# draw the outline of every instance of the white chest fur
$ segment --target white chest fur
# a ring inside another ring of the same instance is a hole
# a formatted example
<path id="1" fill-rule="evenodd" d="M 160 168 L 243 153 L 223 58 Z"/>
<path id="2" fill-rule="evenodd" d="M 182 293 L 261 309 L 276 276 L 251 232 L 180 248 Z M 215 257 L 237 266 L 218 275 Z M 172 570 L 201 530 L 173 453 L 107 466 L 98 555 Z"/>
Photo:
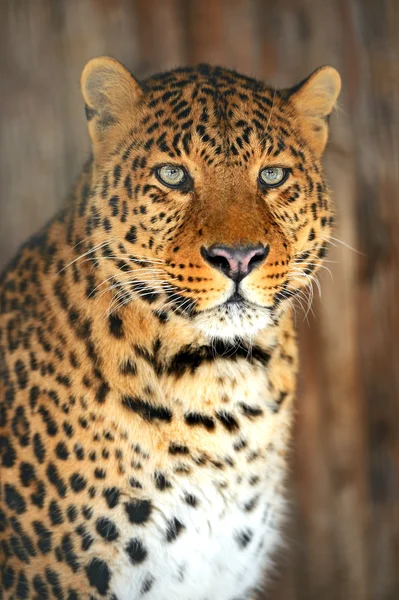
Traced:
<path id="1" fill-rule="evenodd" d="M 156 512 L 153 516 L 153 523 L 140 533 L 137 526 L 130 531 L 125 531 L 125 548 L 131 539 L 139 540 L 146 555 L 141 562 L 140 547 L 137 543 L 135 555 L 138 562 L 134 565 L 126 553 L 121 552 L 115 564 L 110 566 L 112 573 L 111 588 L 119 600 L 133 600 L 143 597 L 153 600 L 228 600 L 249 599 L 252 593 L 261 583 L 269 555 L 279 541 L 279 534 L 274 522 L 272 504 L 282 501 L 276 498 L 269 505 L 266 493 L 258 500 L 258 504 L 249 512 L 245 512 L 244 505 L 239 506 L 210 488 L 196 491 L 196 506 L 184 505 L 179 497 L 170 496 L 164 508 L 158 501 Z"/>
<path id="2" fill-rule="evenodd" d="M 251 394 L 248 400 L 248 383 L 236 386 L 230 400 L 230 410 L 244 400 L 263 408 L 264 417 L 255 423 L 252 419 L 243 420 L 239 432 L 233 435 L 228 432 L 219 438 L 221 462 L 228 456 L 233 456 L 234 464 L 230 468 L 219 470 L 215 464 L 199 464 L 186 476 L 180 473 L 167 472 L 167 481 L 155 490 L 151 481 L 143 480 L 144 490 L 137 493 L 151 507 L 150 517 L 143 523 L 127 524 L 124 503 L 114 509 L 113 516 L 121 534 L 114 546 L 114 558 L 107 557 L 107 564 L 110 570 L 109 591 L 114 593 L 119 600 L 134 600 L 142 598 L 153 600 L 248 600 L 262 583 L 262 578 L 271 561 L 271 555 L 280 539 L 279 529 L 284 512 L 283 482 L 285 469 L 279 450 L 279 429 L 287 420 L 287 415 L 267 413 L 271 398 L 265 397 L 265 379 L 251 382 Z M 97 545 L 96 552 L 101 555 L 101 550 Z"/>

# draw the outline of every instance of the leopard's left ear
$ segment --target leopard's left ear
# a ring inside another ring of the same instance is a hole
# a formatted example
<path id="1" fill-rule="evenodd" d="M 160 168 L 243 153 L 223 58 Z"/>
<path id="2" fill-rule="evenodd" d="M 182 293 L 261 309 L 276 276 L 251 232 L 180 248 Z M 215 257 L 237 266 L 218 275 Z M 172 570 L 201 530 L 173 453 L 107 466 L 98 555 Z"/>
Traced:
<path id="1" fill-rule="evenodd" d="M 143 95 L 141 86 L 124 66 L 114 59 L 107 57 L 99 57 L 91 60 L 86 64 L 81 77 L 81 86 L 84 99 L 87 119 L 95 157 L 102 154 L 117 143 L 118 139 L 132 126 L 137 108 Z"/>
<path id="2" fill-rule="evenodd" d="M 293 104 L 301 121 L 301 127 L 304 135 L 316 154 L 320 156 L 323 152 L 327 143 L 328 133 L 328 118 L 332 111 L 339 95 L 341 87 L 341 79 L 339 74 L 336 69 L 330 66 L 323 66 L 314 71 L 311 75 L 299 84 L 287 91 L 289 99 Z"/>

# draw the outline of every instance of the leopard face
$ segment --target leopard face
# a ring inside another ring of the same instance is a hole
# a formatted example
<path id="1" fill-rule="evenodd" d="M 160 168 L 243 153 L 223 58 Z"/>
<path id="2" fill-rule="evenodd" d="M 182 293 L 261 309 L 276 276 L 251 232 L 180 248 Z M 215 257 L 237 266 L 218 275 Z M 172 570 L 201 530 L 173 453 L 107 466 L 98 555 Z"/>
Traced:
<path id="1" fill-rule="evenodd" d="M 261 83 L 228 70 L 201 65 L 197 68 L 179 69 L 149 79 L 140 84 L 118 63 L 110 59 L 95 59 L 87 65 L 81 79 L 94 154 L 93 185 L 84 194 L 85 235 L 90 237 L 101 285 L 109 285 L 114 293 L 111 310 L 138 298 L 154 304 L 168 315 L 177 314 L 208 337 L 221 339 L 248 338 L 274 321 L 295 294 L 308 285 L 324 256 L 333 221 L 333 209 L 320 164 L 327 137 L 327 120 L 339 92 L 339 74 L 331 67 L 322 67 L 301 84 L 290 90 L 273 90 Z"/>

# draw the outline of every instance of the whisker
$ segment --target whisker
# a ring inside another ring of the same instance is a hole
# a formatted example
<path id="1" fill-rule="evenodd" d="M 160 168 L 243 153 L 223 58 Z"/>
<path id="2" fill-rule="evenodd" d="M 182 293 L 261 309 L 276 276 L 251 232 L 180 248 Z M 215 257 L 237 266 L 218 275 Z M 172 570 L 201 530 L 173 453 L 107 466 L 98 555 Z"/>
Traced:
<path id="1" fill-rule="evenodd" d="M 322 236 L 322 240 L 329 242 L 331 245 L 336 246 L 331 240 L 340 244 L 358 254 L 364 256 L 366 256 L 366 254 L 354 248 L 347 243 L 340 239 L 332 236 L 326 237 Z"/>
<path id="2" fill-rule="evenodd" d="M 145 280 L 135 279 L 130 279 L 126 281 L 120 280 L 121 279 L 116 280 L 115 276 L 113 275 L 107 279 L 103 281 L 92 290 L 91 294 L 94 294 L 101 286 L 106 284 L 110 279 L 115 279 L 116 283 L 112 285 L 109 285 L 106 289 L 101 292 L 98 297 L 101 298 L 106 292 L 116 288 L 120 288 L 125 285 L 127 286 L 131 283 L 145 284 L 146 283 L 153 285 L 154 283 L 158 285 L 165 285 L 169 282 L 165 281 L 161 281 L 157 279 L 149 279 Z M 126 275 L 130 275 L 127 272 Z"/>
<path id="3" fill-rule="evenodd" d="M 58 275 L 72 265 L 86 256 L 107 245 L 111 242 L 107 241 L 106 241 L 95 246 L 72 261 L 62 268 L 57 274 Z"/>
<path id="4" fill-rule="evenodd" d="M 298 267 L 299 266 L 310 266 L 315 267 L 326 270 L 330 275 L 332 280 L 333 280 L 333 275 L 330 269 L 327 266 L 320 264 L 306 261 L 301 263 L 294 262 L 293 265 Z"/>

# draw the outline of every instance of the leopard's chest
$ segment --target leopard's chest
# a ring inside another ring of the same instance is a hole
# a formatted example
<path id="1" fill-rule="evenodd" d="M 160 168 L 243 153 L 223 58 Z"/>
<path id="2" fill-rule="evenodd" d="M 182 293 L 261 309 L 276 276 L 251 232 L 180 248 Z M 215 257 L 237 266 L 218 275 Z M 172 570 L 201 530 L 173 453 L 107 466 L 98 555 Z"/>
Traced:
<path id="1" fill-rule="evenodd" d="M 170 493 L 167 498 L 159 495 L 151 501 L 153 506 L 151 522 L 143 526 L 127 524 L 120 530 L 124 532 L 115 559 L 108 562 L 112 575 L 110 588 L 119 600 L 133 600 L 143 596 L 151 600 L 211 600 L 216 598 L 220 600 L 247 599 L 261 582 L 271 553 L 279 540 L 279 527 L 284 501 L 275 485 L 266 486 L 256 494 L 247 491 L 234 495 L 204 484 L 201 489 L 185 486 Z"/>
<path id="2" fill-rule="evenodd" d="M 112 517 L 120 534 L 112 549 L 96 544 L 96 556 L 102 556 L 109 569 L 109 590 L 120 600 L 133 600 L 143 597 L 153 600 L 230 600 L 247 599 L 260 583 L 280 537 L 279 531 L 284 510 L 283 481 L 285 474 L 285 463 L 281 456 L 282 435 L 288 420 L 284 413 L 274 415 L 272 399 L 267 393 L 267 376 L 263 373 L 250 379 L 242 377 L 229 392 L 229 414 L 237 425 L 229 418 L 221 418 L 213 428 L 207 428 L 207 421 L 197 420 L 191 430 L 186 421 L 181 426 L 174 424 L 173 439 L 187 447 L 187 453 L 169 455 L 163 459 L 146 445 L 146 441 L 157 436 L 155 428 L 146 436 L 142 427 L 141 438 L 143 468 L 138 475 L 142 487 L 134 492 L 127 490 L 124 502 L 113 511 Z M 209 392 L 205 385 L 189 387 L 188 382 L 180 382 L 173 390 L 173 397 L 182 398 L 184 393 L 190 395 L 192 410 L 206 412 L 206 402 Z M 161 448 L 163 439 L 160 426 L 156 444 Z M 166 476 L 157 479 L 158 468 Z M 241 410 L 245 401 L 246 411 Z M 172 395 L 172 390 L 163 390 Z"/>

